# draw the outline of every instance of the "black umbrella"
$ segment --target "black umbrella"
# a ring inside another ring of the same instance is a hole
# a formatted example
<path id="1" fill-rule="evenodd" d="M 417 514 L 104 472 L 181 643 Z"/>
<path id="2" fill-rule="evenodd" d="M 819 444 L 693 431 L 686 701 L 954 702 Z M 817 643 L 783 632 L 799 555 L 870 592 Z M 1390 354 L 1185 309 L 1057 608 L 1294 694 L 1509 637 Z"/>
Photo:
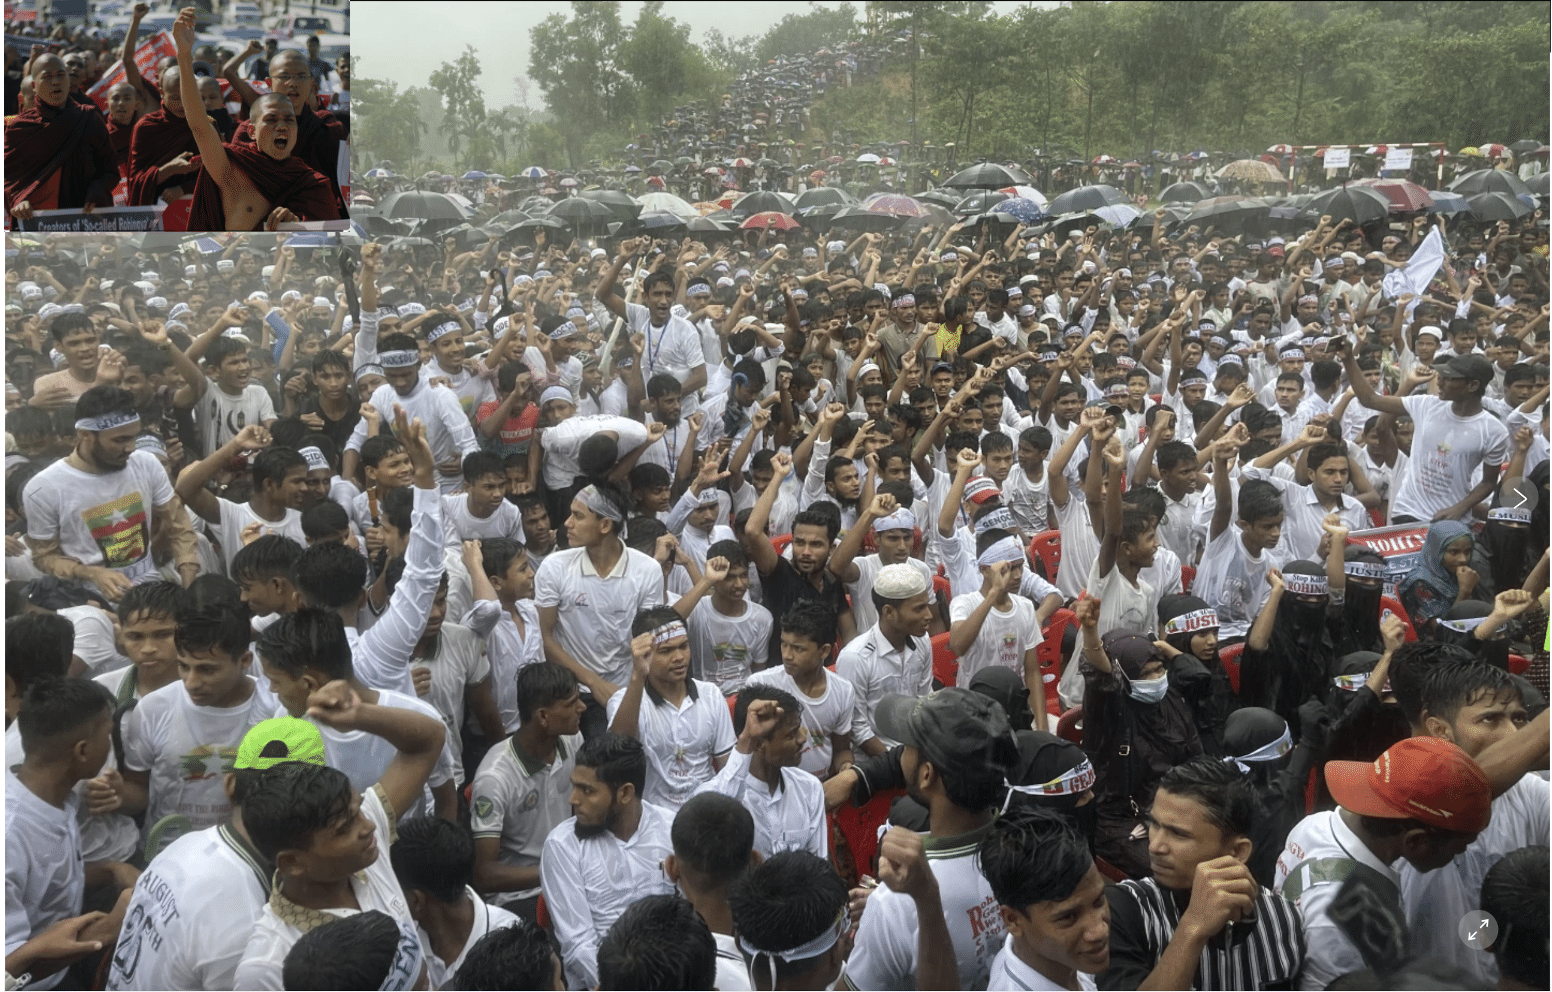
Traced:
<path id="1" fill-rule="evenodd" d="M 1514 142 L 1508 146 L 1509 150 L 1516 153 L 1518 155 L 1527 152 L 1534 151 L 1542 146 L 1542 142 L 1539 142 L 1533 139 L 1521 139 Z"/>
<path id="2" fill-rule="evenodd" d="M 1180 223 L 1191 211 L 1195 204 L 1177 201 L 1165 204 L 1161 209 L 1165 212 L 1164 222 L 1167 226 Z M 1146 229 L 1151 230 L 1157 223 L 1156 211 L 1145 211 L 1131 225 L 1133 229 Z"/>
<path id="3" fill-rule="evenodd" d="M 794 206 L 801 213 L 804 209 L 827 205 L 833 205 L 842 206 L 856 203 L 856 198 L 843 189 L 835 187 L 816 187 L 800 193 L 795 199 Z"/>
<path id="4" fill-rule="evenodd" d="M 994 189 L 1014 185 L 1033 185 L 1033 180 L 1019 167 L 1008 167 L 994 163 L 980 163 L 959 171 L 942 184 L 946 187 L 961 189 Z"/>
<path id="5" fill-rule="evenodd" d="M 1272 205 L 1260 197 L 1224 196 L 1206 199 L 1191 205 L 1190 211 L 1183 220 L 1187 224 L 1196 224 L 1205 227 L 1211 224 L 1223 229 L 1242 225 L 1251 220 L 1269 215 Z"/>
<path id="6" fill-rule="evenodd" d="M 915 195 L 915 199 L 923 202 L 934 203 L 951 210 L 964 198 L 962 193 L 956 190 L 940 189 L 932 189 Z"/>
<path id="7" fill-rule="evenodd" d="M 1475 194 L 1466 197 L 1471 206 L 1470 214 L 1474 219 L 1484 222 L 1508 221 L 1517 220 L 1532 213 L 1532 207 L 1517 197 L 1507 193 L 1495 191 Z"/>
<path id="8" fill-rule="evenodd" d="M 1549 180 L 1552 180 L 1552 172 L 1543 171 L 1532 176 L 1526 184 L 1532 195 L 1546 199 L 1549 195 Z"/>
<path id="9" fill-rule="evenodd" d="M 1449 184 L 1448 189 L 1460 194 L 1469 196 L 1476 193 L 1501 192 L 1516 195 L 1530 192 L 1527 186 L 1517 175 L 1503 170 L 1491 169 L 1483 169 L 1467 173 L 1457 178 Z"/>
<path id="10" fill-rule="evenodd" d="M 1161 192 L 1159 199 L 1164 203 L 1178 202 L 1187 203 L 1193 203 L 1213 196 L 1212 191 L 1202 184 L 1194 181 L 1183 181 L 1172 184 Z"/>
<path id="11" fill-rule="evenodd" d="M 873 213 L 858 206 L 848 206 L 835 214 L 831 219 L 831 226 L 871 232 L 882 232 L 896 230 L 900 225 L 899 219 L 888 215 Z"/>
<path id="12" fill-rule="evenodd" d="M 472 212 L 451 195 L 427 191 L 410 190 L 392 193 L 383 199 L 379 209 L 382 214 L 390 218 L 413 218 L 464 220 L 472 217 Z"/>
<path id="13" fill-rule="evenodd" d="M 513 209 L 505 211 L 496 215 L 484 223 L 487 228 L 509 229 L 522 221 L 529 219 L 531 215 L 526 211 Z"/>
<path id="14" fill-rule="evenodd" d="M 618 219 L 614 211 L 609 207 L 595 200 L 579 196 L 566 199 L 555 205 L 547 216 L 551 218 L 563 220 L 570 227 L 580 233 L 595 233 L 605 231 L 609 223 Z"/>
<path id="15" fill-rule="evenodd" d="M 1131 203 L 1130 199 L 1119 190 L 1111 186 L 1102 184 L 1082 187 L 1065 192 L 1052 199 L 1046 211 L 1048 215 L 1056 215 L 1089 212 L 1108 205 Z"/>
<path id="16" fill-rule="evenodd" d="M 529 218 L 514 225 L 512 230 L 534 230 L 538 229 L 557 230 L 566 230 L 568 226 L 562 218 L 546 214 Z"/>
<path id="17" fill-rule="evenodd" d="M 742 220 L 759 213 L 772 212 L 791 214 L 794 209 L 793 202 L 781 194 L 768 191 L 758 191 L 747 195 L 738 200 L 731 208 L 732 215 L 737 219 Z"/>
<path id="18" fill-rule="evenodd" d="M 991 209 L 998 203 L 1009 198 L 1009 194 L 993 190 L 982 190 L 963 197 L 952 208 L 952 213 L 962 218 L 983 213 Z"/>
<path id="19" fill-rule="evenodd" d="M 726 233 L 735 228 L 732 224 L 708 216 L 691 219 L 686 226 L 686 230 L 692 233 Z"/>
<path id="20" fill-rule="evenodd" d="M 1386 219 L 1390 211 L 1390 200 L 1383 194 L 1369 186 L 1348 185 L 1315 194 L 1299 213 L 1302 218 L 1313 219 L 1328 215 L 1335 222 L 1348 219 L 1358 225 Z"/>
<path id="21" fill-rule="evenodd" d="M 598 189 L 581 192 L 580 197 L 601 203 L 613 213 L 616 219 L 624 221 L 633 220 L 641 213 L 642 207 L 636 200 L 623 191 L 610 189 Z"/>
<path id="22" fill-rule="evenodd" d="M 352 219 L 361 225 L 369 234 L 391 236 L 407 234 L 406 226 L 378 213 L 364 214 L 357 210 L 352 210 Z"/>
<path id="23" fill-rule="evenodd" d="M 456 241 L 459 248 L 467 249 L 482 246 L 487 243 L 489 235 L 481 229 L 468 224 L 459 224 L 440 233 L 443 239 L 452 238 Z"/>
<path id="24" fill-rule="evenodd" d="M 641 214 L 637 219 L 639 229 L 657 234 L 681 233 L 688 229 L 685 220 L 673 214 L 664 212 L 647 212 Z"/>
<path id="25" fill-rule="evenodd" d="M 847 210 L 856 205 L 848 203 L 830 203 L 811 207 L 799 208 L 795 215 L 803 220 L 806 227 L 814 228 L 827 226 L 840 211 Z"/>

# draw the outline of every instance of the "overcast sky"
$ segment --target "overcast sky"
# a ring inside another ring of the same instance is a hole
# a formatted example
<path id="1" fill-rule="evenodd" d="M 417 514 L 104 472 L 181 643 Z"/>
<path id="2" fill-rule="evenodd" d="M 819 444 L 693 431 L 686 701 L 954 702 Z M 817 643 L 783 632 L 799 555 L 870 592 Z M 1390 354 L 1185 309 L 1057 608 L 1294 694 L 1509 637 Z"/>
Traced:
<path id="1" fill-rule="evenodd" d="M 433 70 L 460 57 L 466 44 L 473 44 L 484 66 L 481 81 L 486 104 L 494 108 L 519 102 L 514 78 L 526 75 L 529 63 L 529 32 L 552 12 L 570 13 L 570 3 L 388 2 L 384 0 L 352 0 L 352 68 L 362 77 L 391 80 L 404 87 L 426 85 Z M 692 39 L 700 40 L 707 28 L 716 28 L 728 37 L 760 36 L 789 14 L 807 12 L 812 6 L 835 8 L 838 2 L 809 3 L 780 0 L 773 2 L 722 4 L 669 0 L 664 5 L 665 15 L 692 26 Z M 621 4 L 622 22 L 634 24 L 642 5 L 641 0 L 625 0 Z M 538 110 L 544 103 L 538 87 L 530 87 L 528 103 Z M 1028 4 L 998 1 L 992 5 L 1003 14 Z M 1054 6 L 1049 0 L 1039 5 Z"/>

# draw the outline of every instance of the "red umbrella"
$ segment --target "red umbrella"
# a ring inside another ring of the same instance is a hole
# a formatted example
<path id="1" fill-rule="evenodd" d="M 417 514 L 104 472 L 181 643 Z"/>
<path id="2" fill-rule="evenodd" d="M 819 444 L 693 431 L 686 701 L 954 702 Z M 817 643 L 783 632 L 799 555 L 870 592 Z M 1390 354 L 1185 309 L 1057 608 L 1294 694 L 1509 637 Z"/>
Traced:
<path id="1" fill-rule="evenodd" d="M 1434 202 L 1426 189 L 1412 181 L 1396 179 L 1365 179 L 1355 183 L 1371 187 L 1381 193 L 1391 202 L 1391 212 L 1401 213 L 1422 211 L 1430 209 L 1434 206 Z"/>
<path id="2" fill-rule="evenodd" d="M 927 209 L 923 204 L 909 196 L 897 194 L 885 194 L 876 197 L 867 202 L 864 208 L 866 212 L 904 218 L 917 218 L 927 215 Z"/>
<path id="3" fill-rule="evenodd" d="M 789 214 L 773 211 L 753 214 L 740 225 L 742 229 L 773 229 L 785 231 L 801 227 L 801 223 Z"/>

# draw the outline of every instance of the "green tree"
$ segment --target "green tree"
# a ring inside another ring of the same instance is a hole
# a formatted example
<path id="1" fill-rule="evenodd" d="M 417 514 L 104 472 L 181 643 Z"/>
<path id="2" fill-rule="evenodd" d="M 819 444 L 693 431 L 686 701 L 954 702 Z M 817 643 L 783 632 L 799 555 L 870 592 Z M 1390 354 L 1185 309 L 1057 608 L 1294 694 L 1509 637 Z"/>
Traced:
<path id="1" fill-rule="evenodd" d="M 401 93 L 394 83 L 357 76 L 352 83 L 353 109 L 355 113 L 353 139 L 361 154 L 363 163 L 390 161 L 400 170 L 413 170 L 422 157 L 421 140 L 428 128 L 420 116 L 417 94 L 413 88 Z"/>
<path id="2" fill-rule="evenodd" d="M 455 63 L 444 63 L 430 76 L 429 83 L 443 98 L 445 114 L 440 129 L 456 162 L 469 164 L 488 152 L 489 144 L 486 126 L 487 111 L 478 81 L 482 71 L 478 55 L 472 45 L 466 45 L 465 51 Z"/>
<path id="3" fill-rule="evenodd" d="M 574 168 L 583 162 L 583 148 L 590 134 L 622 121 L 632 97 L 628 81 L 619 64 L 620 48 L 626 37 L 618 2 L 573 2 L 571 16 L 552 14 L 539 24 L 531 34 L 529 75 L 536 81 L 554 118 L 566 122 L 565 145 L 569 162 Z"/>

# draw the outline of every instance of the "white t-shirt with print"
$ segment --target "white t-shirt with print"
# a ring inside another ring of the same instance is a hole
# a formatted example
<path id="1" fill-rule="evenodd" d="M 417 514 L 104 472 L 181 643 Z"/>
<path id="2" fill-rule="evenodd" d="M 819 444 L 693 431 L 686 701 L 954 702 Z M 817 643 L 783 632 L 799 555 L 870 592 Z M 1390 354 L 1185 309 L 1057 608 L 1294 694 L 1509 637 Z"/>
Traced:
<path id="1" fill-rule="evenodd" d="M 1427 522 L 1436 513 L 1462 500 L 1481 477 L 1480 469 L 1484 463 L 1498 467 L 1508 460 L 1510 450 L 1508 430 L 1502 422 L 1485 410 L 1468 417 L 1459 417 L 1452 412 L 1451 404 L 1437 397 L 1415 395 L 1403 397 L 1402 401 L 1415 424 L 1410 460 L 1404 472 L 1398 472 L 1395 495 L 1391 509 L 1392 516 L 1408 515 Z"/>
<path id="2" fill-rule="evenodd" d="M 135 584 L 159 578 L 149 550 L 154 507 L 169 505 L 175 496 L 165 468 L 149 451 L 132 451 L 124 470 L 96 475 L 75 468 L 61 459 L 38 473 L 23 490 L 29 538 L 36 542 L 58 541 L 62 554 L 89 566 L 112 568 Z"/>
<path id="3" fill-rule="evenodd" d="M 276 414 L 270 394 L 258 383 L 249 383 L 240 394 L 230 395 L 213 382 L 194 409 L 195 422 L 200 431 L 203 445 L 202 457 L 208 457 L 238 435 L 244 427 L 276 419 Z"/>
<path id="4" fill-rule="evenodd" d="M 259 516 L 248 503 L 236 503 L 217 496 L 220 516 L 218 522 L 206 524 L 211 535 L 219 544 L 222 558 L 227 572 L 231 571 L 232 560 L 243 547 L 242 531 L 255 522 L 261 525 L 261 536 L 273 534 L 289 538 L 305 549 L 308 543 L 301 526 L 301 511 L 286 508 L 280 521 L 268 520 Z"/>
<path id="5" fill-rule="evenodd" d="M 741 616 L 730 616 L 717 611 L 710 596 L 704 596 L 695 606 L 686 622 L 691 648 L 692 674 L 718 686 L 724 695 L 736 694 L 754 669 L 766 666 L 773 618 L 763 605 L 743 600 L 744 611 Z"/>
<path id="6" fill-rule="evenodd" d="M 967 688 L 972 678 L 979 672 L 992 667 L 1007 667 L 1023 678 L 1025 653 L 1039 645 L 1043 639 L 1034 603 L 1022 595 L 1009 593 L 1010 606 L 1005 612 L 993 607 L 988 611 L 979 633 L 968 651 L 960 655 L 956 685 Z M 950 623 L 958 624 L 966 620 L 985 600 L 984 594 L 976 590 L 956 595 L 950 603 Z"/>
<path id="7" fill-rule="evenodd" d="M 867 718 L 859 709 L 856 692 L 850 682 L 834 672 L 826 671 L 824 692 L 815 698 L 803 692 L 781 664 L 777 664 L 750 676 L 745 685 L 762 684 L 779 688 L 791 694 L 800 702 L 803 712 L 802 720 L 808 738 L 801 753 L 798 767 L 822 779 L 828 777 L 833 760 L 833 735 L 850 735 L 850 744 L 854 750 L 864 741 L 872 736 Z"/>
<path id="8" fill-rule="evenodd" d="M 1219 638 L 1245 637 L 1269 591 L 1265 576 L 1272 566 L 1271 556 L 1265 552 L 1258 558 L 1253 558 L 1244 547 L 1241 529 L 1231 523 L 1216 538 L 1209 541 L 1192 587 L 1192 594 L 1202 599 L 1215 610 L 1220 622 Z"/>

